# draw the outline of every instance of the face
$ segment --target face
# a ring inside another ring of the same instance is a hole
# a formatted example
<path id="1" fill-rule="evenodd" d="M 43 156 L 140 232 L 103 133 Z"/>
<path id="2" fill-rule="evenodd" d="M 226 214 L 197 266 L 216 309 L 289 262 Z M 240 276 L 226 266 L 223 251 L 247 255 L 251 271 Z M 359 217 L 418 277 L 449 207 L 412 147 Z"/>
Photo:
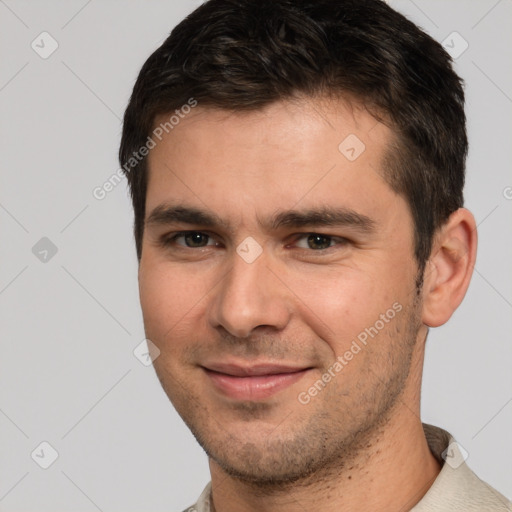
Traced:
<path id="1" fill-rule="evenodd" d="M 388 421 L 414 375 L 409 370 L 417 343 L 420 313 L 414 284 L 418 267 L 413 257 L 413 223 L 407 204 L 382 178 L 382 159 L 393 134 L 363 109 L 340 101 L 306 99 L 295 102 L 278 102 L 256 112 L 234 114 L 198 106 L 152 149 L 148 159 L 149 177 L 144 238 L 139 274 L 140 295 L 147 337 L 161 350 L 153 365 L 167 395 L 216 466 L 230 474 L 252 482 L 291 482 L 335 462 L 349 461 L 368 438 Z"/>

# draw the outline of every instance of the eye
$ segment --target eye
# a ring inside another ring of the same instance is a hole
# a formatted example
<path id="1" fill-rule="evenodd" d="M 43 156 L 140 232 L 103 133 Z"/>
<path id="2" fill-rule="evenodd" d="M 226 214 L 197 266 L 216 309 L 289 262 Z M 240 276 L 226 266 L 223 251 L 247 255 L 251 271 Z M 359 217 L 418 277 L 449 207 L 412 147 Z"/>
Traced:
<path id="1" fill-rule="evenodd" d="M 317 251 L 325 250 L 337 244 L 339 245 L 347 242 L 347 240 L 341 237 L 336 237 L 315 233 L 310 233 L 297 237 L 295 244 L 296 246 L 302 249 L 311 249 Z"/>
<path id="2" fill-rule="evenodd" d="M 205 233 L 196 231 L 192 231 L 188 232 L 181 232 L 165 238 L 162 242 L 166 245 L 173 245 L 173 244 L 189 248 L 200 248 L 208 246 L 217 245 L 217 244 L 211 237 L 211 236 Z M 179 240 L 183 240 L 183 242 L 179 242 Z"/>

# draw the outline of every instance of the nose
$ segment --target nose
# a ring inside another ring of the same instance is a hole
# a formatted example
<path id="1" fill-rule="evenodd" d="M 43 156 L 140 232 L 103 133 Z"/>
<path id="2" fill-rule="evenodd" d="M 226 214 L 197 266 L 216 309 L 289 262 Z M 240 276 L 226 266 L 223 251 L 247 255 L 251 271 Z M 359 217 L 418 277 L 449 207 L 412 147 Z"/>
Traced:
<path id="1" fill-rule="evenodd" d="M 253 262 L 249 263 L 236 253 L 232 254 L 232 266 L 225 278 L 219 283 L 210 312 L 210 321 L 213 327 L 226 329 L 233 336 L 240 338 L 247 338 L 254 329 L 262 326 L 282 330 L 288 324 L 291 313 L 291 292 L 277 276 L 277 271 L 273 271 L 270 265 L 271 261 L 264 252 Z"/>

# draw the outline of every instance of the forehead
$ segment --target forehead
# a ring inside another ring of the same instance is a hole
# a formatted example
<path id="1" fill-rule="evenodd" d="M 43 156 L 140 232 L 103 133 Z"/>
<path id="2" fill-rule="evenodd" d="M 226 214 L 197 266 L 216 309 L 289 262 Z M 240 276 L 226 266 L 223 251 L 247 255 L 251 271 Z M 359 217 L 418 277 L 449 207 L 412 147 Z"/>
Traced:
<path id="1" fill-rule="evenodd" d="M 377 120 L 359 103 L 338 98 L 299 98 L 273 103 L 255 111 L 234 112 L 198 105 L 171 127 L 167 123 L 169 115 L 158 116 L 153 129 L 164 127 L 163 133 L 148 157 L 149 182 L 146 213 L 171 197 L 220 210 L 230 205 L 245 210 L 257 209 L 261 206 L 290 208 L 299 201 L 306 203 L 344 202 L 343 206 L 354 208 L 364 198 L 373 195 L 376 202 L 387 199 L 376 189 L 384 187 L 393 193 L 382 177 L 382 161 L 393 134 L 389 128 Z"/>
<path id="2" fill-rule="evenodd" d="M 153 133 L 157 130 L 161 134 L 157 143 L 164 139 L 165 145 L 171 146 L 189 142 L 191 137 L 202 145 L 220 143 L 245 150 L 249 146 L 255 149 L 266 149 L 271 150 L 279 146 L 283 157 L 288 156 L 286 143 L 300 145 L 294 149 L 294 155 L 298 156 L 311 145 L 319 146 L 318 136 L 324 139 L 323 147 L 329 144 L 338 150 L 338 143 L 342 141 L 349 135 L 356 135 L 373 150 L 376 145 L 385 145 L 392 137 L 391 130 L 372 115 L 360 101 L 347 97 L 313 97 L 298 96 L 298 97 L 274 102 L 254 110 L 235 111 L 220 109 L 199 103 L 196 107 L 178 116 L 173 113 L 160 115 L 155 118 L 153 125 Z M 255 142 L 264 144 L 266 148 L 256 147 Z M 160 153 L 158 147 L 152 153 Z M 163 144 L 157 144 L 161 150 Z"/>

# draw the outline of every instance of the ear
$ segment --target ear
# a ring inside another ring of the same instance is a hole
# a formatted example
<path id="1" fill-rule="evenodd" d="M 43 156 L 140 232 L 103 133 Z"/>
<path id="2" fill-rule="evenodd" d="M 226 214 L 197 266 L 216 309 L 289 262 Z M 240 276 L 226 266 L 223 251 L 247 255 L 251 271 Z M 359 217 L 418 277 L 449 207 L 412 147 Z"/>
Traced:
<path id="1" fill-rule="evenodd" d="M 472 214 L 466 208 L 461 208 L 450 215 L 447 221 L 438 231 L 434 237 L 432 252 L 425 269 L 423 291 L 423 308 L 422 319 L 424 324 L 431 327 L 437 327 L 446 323 L 463 300 L 469 285 L 476 259 L 477 241 L 476 223 Z"/>

